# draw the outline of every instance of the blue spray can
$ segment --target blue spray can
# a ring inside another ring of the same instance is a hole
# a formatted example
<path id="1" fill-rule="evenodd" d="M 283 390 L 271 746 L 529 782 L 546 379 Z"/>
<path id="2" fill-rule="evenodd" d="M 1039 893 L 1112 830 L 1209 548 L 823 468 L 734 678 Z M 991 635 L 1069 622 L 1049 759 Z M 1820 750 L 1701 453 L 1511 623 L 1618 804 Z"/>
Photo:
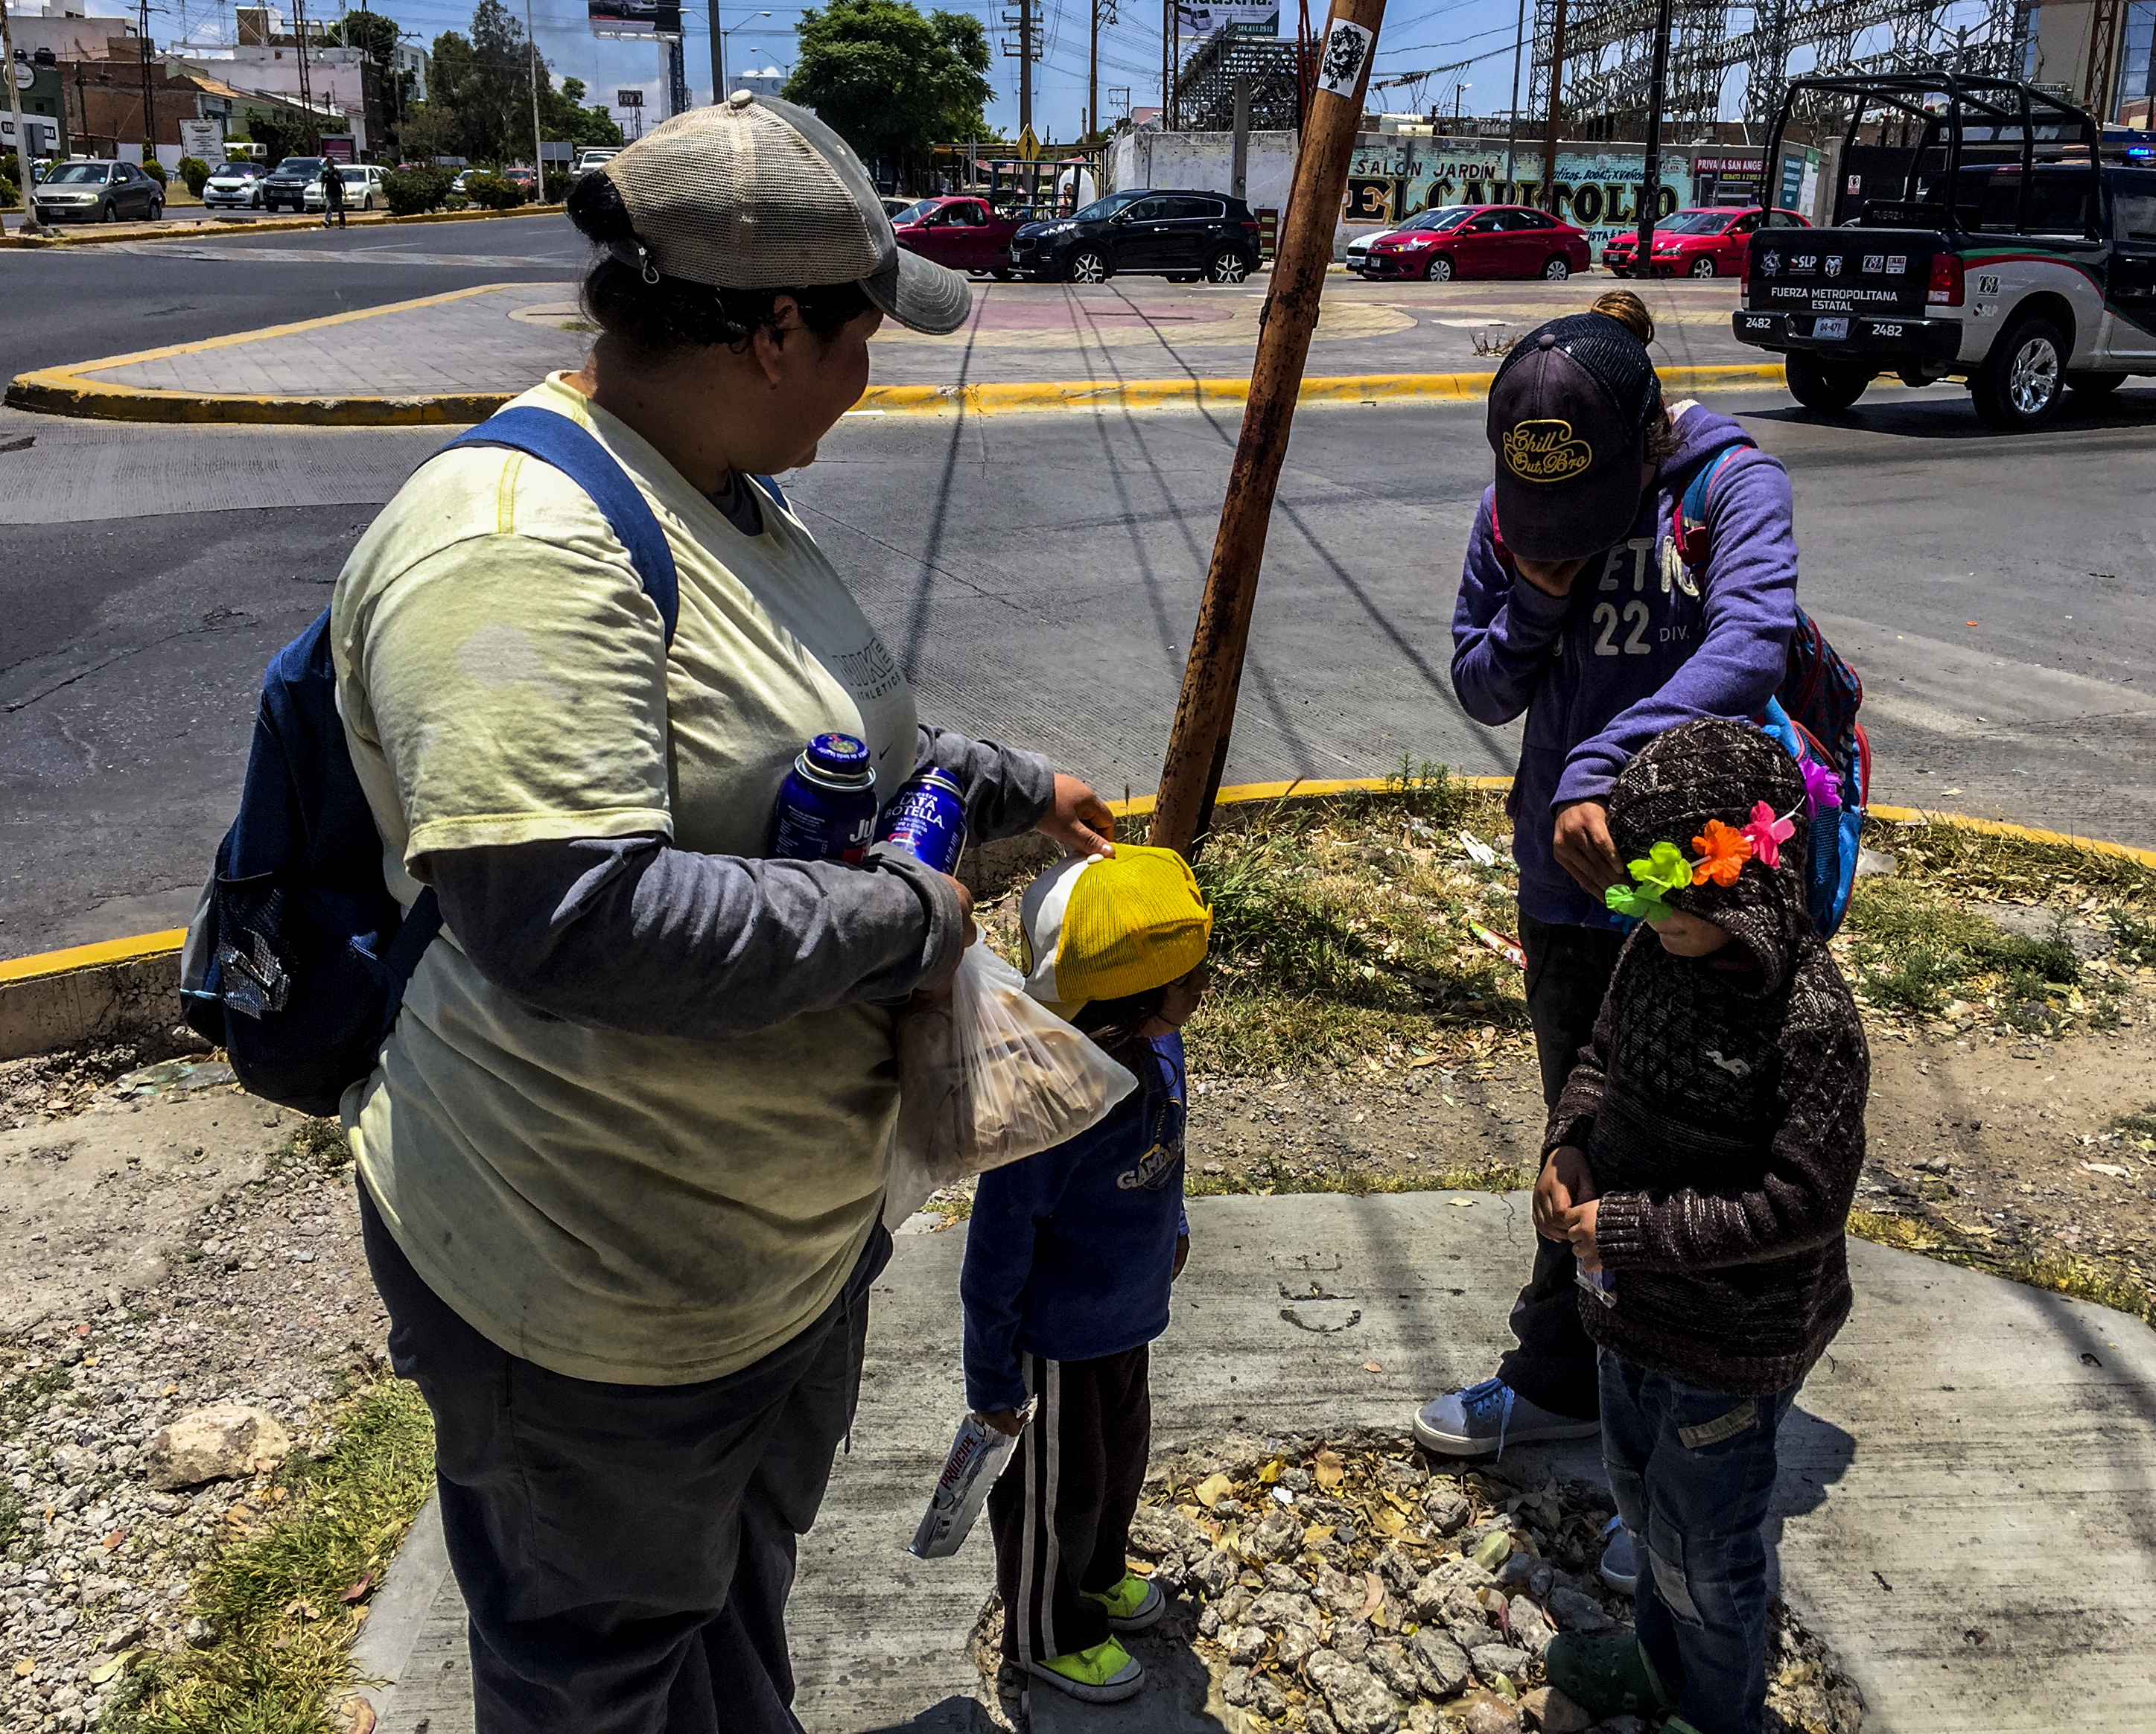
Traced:
<path id="1" fill-rule="evenodd" d="M 864 741 L 847 735 L 830 731 L 812 738 L 783 782 L 774 810 L 770 855 L 780 859 L 861 860 L 873 840 L 877 806 L 872 755 Z"/>
<path id="2" fill-rule="evenodd" d="M 896 844 L 941 873 L 954 876 L 965 842 L 967 828 L 963 790 L 947 772 L 932 767 L 906 783 L 884 814 L 879 840 Z"/>

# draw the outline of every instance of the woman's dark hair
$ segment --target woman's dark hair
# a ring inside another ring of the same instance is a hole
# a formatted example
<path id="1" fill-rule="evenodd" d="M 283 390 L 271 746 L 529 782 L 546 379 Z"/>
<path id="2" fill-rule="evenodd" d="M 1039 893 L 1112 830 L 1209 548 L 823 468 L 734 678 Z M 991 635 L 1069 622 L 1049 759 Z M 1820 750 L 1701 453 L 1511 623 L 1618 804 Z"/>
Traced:
<path id="1" fill-rule="evenodd" d="M 873 305 L 856 283 L 759 290 L 723 289 L 661 275 L 655 282 L 607 249 L 639 241 L 619 189 L 603 171 L 579 177 L 568 194 L 567 213 L 580 232 L 602 249 L 585 276 L 582 303 L 591 321 L 608 335 L 648 355 L 662 356 L 680 349 L 726 345 L 737 352 L 746 348 L 757 329 L 775 325 L 773 302 L 783 295 L 795 300 L 802 325 L 825 342 Z"/>
<path id="2" fill-rule="evenodd" d="M 1081 1007 L 1072 1020 L 1074 1026 L 1087 1035 L 1114 1060 L 1137 1074 L 1146 1039 L 1139 1033 L 1161 1012 L 1171 982 L 1142 993 L 1116 998 L 1090 1001 Z"/>

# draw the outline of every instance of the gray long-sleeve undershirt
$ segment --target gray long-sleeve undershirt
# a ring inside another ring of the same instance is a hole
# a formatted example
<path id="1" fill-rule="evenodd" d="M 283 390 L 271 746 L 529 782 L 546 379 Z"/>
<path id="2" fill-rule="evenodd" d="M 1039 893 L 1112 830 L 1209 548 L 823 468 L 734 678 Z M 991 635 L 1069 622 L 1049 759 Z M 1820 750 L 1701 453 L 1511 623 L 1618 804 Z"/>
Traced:
<path id="1" fill-rule="evenodd" d="M 488 980 L 531 1009 L 567 1020 L 631 1032 L 724 1041 L 804 1013 L 860 1001 L 896 999 L 949 972 L 965 942 L 959 900 L 947 880 L 902 851 L 879 844 L 864 865 L 700 854 L 646 836 L 554 840 L 430 853 L 422 875 L 434 885 L 449 930 Z M 971 834 L 982 840 L 1016 834 L 1034 825 L 1053 803 L 1054 773 L 1046 759 L 924 725 L 919 729 L 916 768 L 939 765 L 965 787 Z"/>

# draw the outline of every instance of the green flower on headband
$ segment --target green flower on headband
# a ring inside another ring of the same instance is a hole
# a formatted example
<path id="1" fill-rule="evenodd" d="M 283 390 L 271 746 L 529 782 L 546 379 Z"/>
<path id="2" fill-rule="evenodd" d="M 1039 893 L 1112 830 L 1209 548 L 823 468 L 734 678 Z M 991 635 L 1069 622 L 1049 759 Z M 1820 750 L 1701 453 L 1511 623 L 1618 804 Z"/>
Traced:
<path id="1" fill-rule="evenodd" d="M 1644 886 L 1652 888 L 1650 894 L 1687 889 L 1694 883 L 1693 866 L 1675 844 L 1666 840 L 1655 843 L 1645 859 L 1632 860 L 1629 864 L 1632 876 Z"/>
<path id="2" fill-rule="evenodd" d="M 1650 922 L 1666 918 L 1672 912 L 1661 898 L 1661 888 L 1658 885 L 1636 889 L 1619 883 L 1607 887 L 1604 895 L 1606 906 L 1616 914 Z M 1634 863 L 1635 870 L 1645 863 Z"/>

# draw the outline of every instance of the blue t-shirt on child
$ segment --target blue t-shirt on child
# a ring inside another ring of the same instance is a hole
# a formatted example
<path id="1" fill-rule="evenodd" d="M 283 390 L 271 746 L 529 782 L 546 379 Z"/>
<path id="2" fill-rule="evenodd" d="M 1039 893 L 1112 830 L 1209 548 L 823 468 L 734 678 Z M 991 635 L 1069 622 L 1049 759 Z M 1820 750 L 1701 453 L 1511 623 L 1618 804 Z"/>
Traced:
<path id="1" fill-rule="evenodd" d="M 1122 1352 L 1158 1337 L 1167 1328 L 1177 1240 L 1187 1229 L 1183 1208 L 1186 1085 L 1182 1038 L 1173 1034 L 1144 1043 L 1139 1086 L 1098 1125 L 1069 1142 L 981 1176 L 971 1217 L 961 1285 L 968 1402 L 977 1413 L 1021 1408 L 1028 1397 L 1020 1358 L 1027 1352 L 1055 1361 L 1082 1361 Z"/>

